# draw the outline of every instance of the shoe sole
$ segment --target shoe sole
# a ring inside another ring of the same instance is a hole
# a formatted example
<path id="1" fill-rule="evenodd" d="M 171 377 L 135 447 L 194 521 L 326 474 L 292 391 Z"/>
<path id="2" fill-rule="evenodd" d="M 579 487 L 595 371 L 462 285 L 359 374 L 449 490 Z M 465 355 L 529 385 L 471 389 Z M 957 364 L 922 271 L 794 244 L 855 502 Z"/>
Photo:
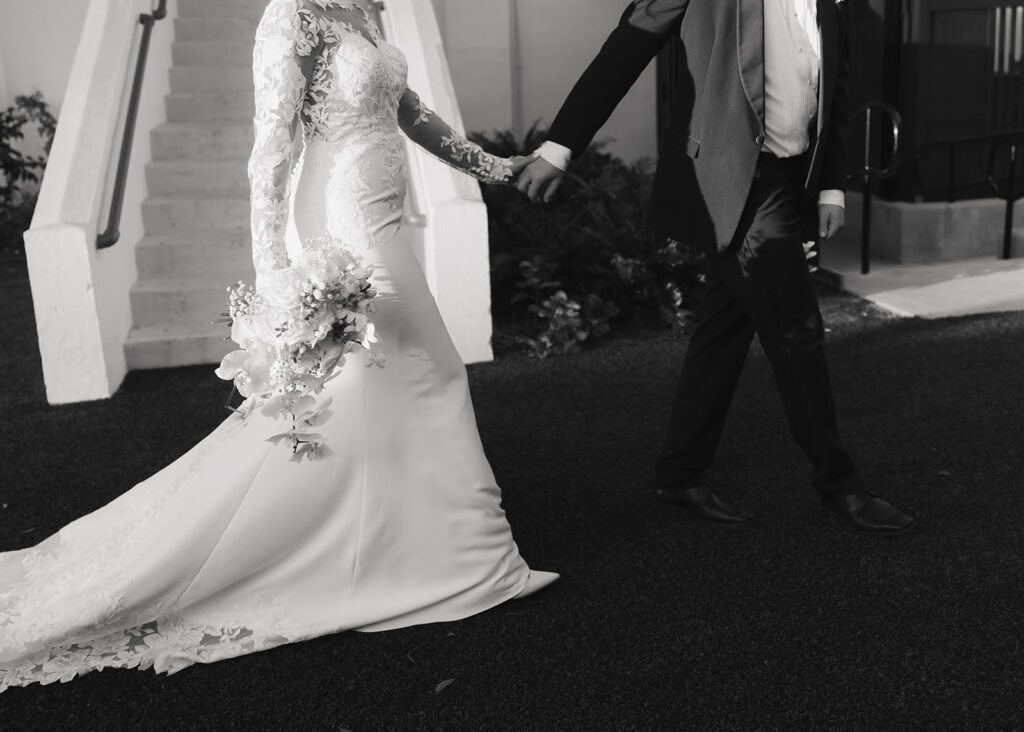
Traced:
<path id="1" fill-rule="evenodd" d="M 848 520 L 844 519 L 842 515 L 837 514 L 825 508 L 851 531 L 859 535 L 876 536 L 900 536 L 912 532 L 918 525 L 916 519 L 905 527 L 896 529 L 868 529 L 859 527 Z"/>

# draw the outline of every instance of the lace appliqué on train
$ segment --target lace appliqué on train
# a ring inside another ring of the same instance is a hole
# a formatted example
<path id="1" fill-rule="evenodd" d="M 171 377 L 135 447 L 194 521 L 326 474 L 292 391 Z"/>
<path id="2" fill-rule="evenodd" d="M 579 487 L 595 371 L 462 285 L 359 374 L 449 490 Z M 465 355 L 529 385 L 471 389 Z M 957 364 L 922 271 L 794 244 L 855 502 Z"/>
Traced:
<path id="1" fill-rule="evenodd" d="M 156 491 L 143 484 L 118 499 L 123 517 L 104 537 L 79 536 L 77 521 L 36 547 L 0 557 L 0 566 L 6 586 L 0 594 L 0 692 L 11 686 L 71 680 L 77 675 L 105 668 L 150 668 L 169 673 L 196 662 L 208 662 L 293 641 L 270 629 L 287 627 L 287 612 L 281 599 L 267 595 L 232 612 L 219 611 L 199 617 L 166 613 L 166 602 L 126 607 L 123 592 L 133 580 L 130 564 L 156 515 L 184 488 L 194 481 L 200 467 L 240 425 L 240 420 L 229 420 L 191 453 L 173 483 L 155 483 Z M 45 639 L 45 648 L 30 648 L 41 639 Z"/>

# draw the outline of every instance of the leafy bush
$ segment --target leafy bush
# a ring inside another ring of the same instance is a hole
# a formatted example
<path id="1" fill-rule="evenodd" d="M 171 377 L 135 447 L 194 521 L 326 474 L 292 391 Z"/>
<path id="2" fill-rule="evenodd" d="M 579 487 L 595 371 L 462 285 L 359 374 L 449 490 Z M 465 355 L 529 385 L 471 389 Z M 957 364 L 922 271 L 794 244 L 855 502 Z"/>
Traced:
<path id="1" fill-rule="evenodd" d="M 17 251 L 23 249 L 23 232 L 29 228 L 37 199 L 37 189 L 35 185 L 39 182 L 39 174 L 45 167 L 56 127 L 56 121 L 41 93 L 37 91 L 33 95 L 16 97 L 14 105 L 0 112 L 0 249 Z M 44 142 L 44 154 L 40 156 L 26 156 L 13 146 L 18 141 L 24 139 L 24 128 L 33 123 Z"/>
<path id="2" fill-rule="evenodd" d="M 491 273 L 493 311 L 499 342 L 519 343 L 536 356 L 558 355 L 576 351 L 585 340 L 600 337 L 617 328 L 658 325 L 685 331 L 702 285 L 701 262 L 698 254 L 654 233 L 644 222 L 653 179 L 653 165 L 648 159 L 629 164 L 605 151 L 606 143 L 594 143 L 573 164 L 552 204 L 536 205 L 511 188 L 483 187 L 490 220 Z M 546 137 L 535 123 L 521 142 L 507 130 L 490 136 L 475 134 L 473 139 L 490 152 L 504 156 L 531 154 Z"/>

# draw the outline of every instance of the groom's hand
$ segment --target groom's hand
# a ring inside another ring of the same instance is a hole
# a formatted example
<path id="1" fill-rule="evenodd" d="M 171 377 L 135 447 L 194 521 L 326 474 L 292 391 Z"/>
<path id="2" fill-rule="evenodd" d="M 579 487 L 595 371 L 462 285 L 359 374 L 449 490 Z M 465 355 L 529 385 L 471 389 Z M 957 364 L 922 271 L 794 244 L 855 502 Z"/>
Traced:
<path id="1" fill-rule="evenodd" d="M 535 203 L 542 200 L 546 203 L 550 201 L 558 190 L 565 175 L 565 172 L 543 158 L 539 157 L 528 165 L 517 179 L 517 186 L 518 190 L 528 196 Z"/>
<path id="2" fill-rule="evenodd" d="M 819 204 L 818 209 L 819 227 L 818 231 L 821 239 L 826 240 L 830 239 L 844 227 L 845 223 L 845 211 L 843 207 L 831 204 Z"/>

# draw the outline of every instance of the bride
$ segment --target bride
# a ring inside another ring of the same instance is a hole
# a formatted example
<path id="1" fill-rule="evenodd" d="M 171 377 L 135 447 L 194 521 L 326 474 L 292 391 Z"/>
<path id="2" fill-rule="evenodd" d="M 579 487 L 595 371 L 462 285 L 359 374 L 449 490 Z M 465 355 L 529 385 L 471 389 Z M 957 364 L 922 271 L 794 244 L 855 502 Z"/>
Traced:
<path id="1" fill-rule="evenodd" d="M 103 668 L 151 668 L 164 673 L 343 630 L 376 631 L 462 618 L 535 591 L 557 578 L 557 574 L 531 571 L 520 555 L 500 504 L 500 493 L 479 441 L 464 368 L 448 336 L 416 259 L 396 235 L 402 218 L 405 190 L 403 133 L 445 162 L 487 183 L 507 183 L 526 162 L 492 157 L 454 132 L 406 87 L 407 66 L 401 51 L 385 42 L 361 0 L 270 0 L 258 28 L 254 56 L 256 140 L 250 161 L 253 248 L 258 290 L 296 261 L 329 258 L 338 242 L 374 264 L 374 287 L 379 291 L 375 323 L 386 367 L 364 369 L 355 358 L 327 384 L 323 397 L 333 397 L 336 414 L 322 428 L 332 453 L 322 459 L 293 462 L 289 451 L 266 440 L 281 428 L 258 411 L 230 417 L 184 456 L 99 510 L 80 518 L 33 548 L 0 554 L 0 688 L 52 682 Z M 296 162 L 291 151 L 301 122 L 303 146 Z"/>

